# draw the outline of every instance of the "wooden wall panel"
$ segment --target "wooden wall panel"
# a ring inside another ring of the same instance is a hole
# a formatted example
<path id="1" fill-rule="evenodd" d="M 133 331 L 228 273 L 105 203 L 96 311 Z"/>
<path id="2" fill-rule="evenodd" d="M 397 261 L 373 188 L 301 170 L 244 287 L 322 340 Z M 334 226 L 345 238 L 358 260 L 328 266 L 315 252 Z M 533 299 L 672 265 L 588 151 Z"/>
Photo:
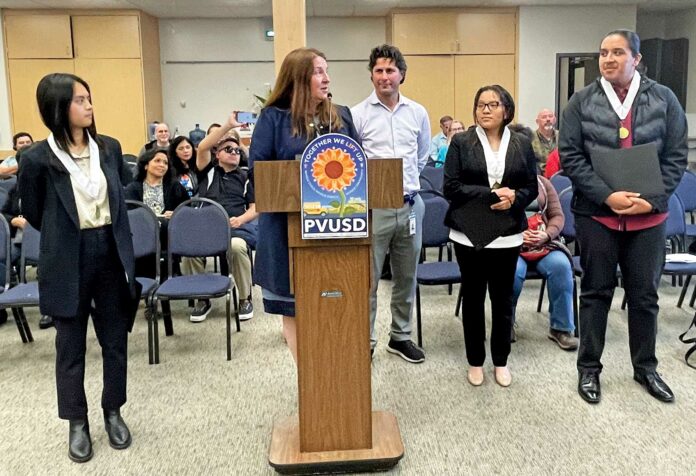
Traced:
<path id="1" fill-rule="evenodd" d="M 87 81 L 92 91 L 95 118 L 98 132 L 114 137 L 121 142 L 123 152 L 137 155 L 147 138 L 143 107 L 144 102 L 143 95 L 141 64 L 140 59 L 91 59 L 75 58 L 75 73 Z"/>
<path id="2" fill-rule="evenodd" d="M 66 14 L 34 15 L 4 15 L 7 59 L 44 59 L 73 58 L 71 31 L 70 16 Z"/>
<path id="3" fill-rule="evenodd" d="M 36 100 L 36 91 L 38 83 L 45 75 L 56 72 L 69 73 L 74 73 L 73 60 L 67 59 L 21 60 L 13 59 L 8 61 L 8 70 L 14 132 L 25 131 L 30 133 L 36 141 L 43 139 L 49 134 L 48 129 L 43 125 Z"/>
<path id="4" fill-rule="evenodd" d="M 109 16 L 77 15 L 72 17 L 73 39 L 76 58 L 140 58 L 140 35 L 138 15 L 119 15 Z"/>
<path id="5" fill-rule="evenodd" d="M 478 89 L 484 85 L 499 84 L 509 91 L 512 96 L 516 98 L 515 83 L 515 55 L 460 55 L 455 57 L 455 76 L 456 80 L 455 91 L 455 116 L 460 119 L 464 119 L 467 125 L 472 125 L 473 100 Z"/>
<path id="6" fill-rule="evenodd" d="M 407 56 L 406 59 L 408 67 L 405 80 L 400 89 L 405 96 L 423 105 L 429 114 L 432 136 L 439 132 L 439 118 L 445 115 L 454 116 L 455 78 L 453 56 L 449 55 L 439 56 L 431 55 L 429 56 Z"/>

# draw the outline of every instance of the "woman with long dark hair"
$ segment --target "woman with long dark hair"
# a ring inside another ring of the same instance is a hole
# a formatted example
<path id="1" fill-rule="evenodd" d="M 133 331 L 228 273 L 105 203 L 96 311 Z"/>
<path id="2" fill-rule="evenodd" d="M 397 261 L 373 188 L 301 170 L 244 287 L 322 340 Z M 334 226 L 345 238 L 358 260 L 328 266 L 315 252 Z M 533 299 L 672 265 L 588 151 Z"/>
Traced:
<path id="1" fill-rule="evenodd" d="M 332 104 L 329 98 L 329 84 L 328 65 L 324 54 L 313 48 L 300 48 L 290 52 L 283 61 L 275 87 L 259 117 L 253 133 L 249 162 L 252 180 L 254 163 L 258 161 L 277 160 L 293 160 L 302 153 L 308 143 L 316 137 L 329 131 L 346 134 L 358 141 L 350 111 L 347 107 Z M 285 213 L 261 213 L 258 224 L 258 238 L 254 274 L 255 282 L 262 287 L 264 307 L 267 313 L 283 315 L 283 335 L 296 362 L 297 357 L 294 297 L 290 291 L 287 227 L 287 217 Z"/>
<path id="2" fill-rule="evenodd" d="M 524 135 L 511 132 L 507 126 L 514 117 L 515 107 L 511 94 L 498 85 L 480 87 L 475 97 L 473 105 L 474 126 L 464 133 L 456 134 L 450 144 L 445 163 L 444 194 L 451 203 L 446 217 L 462 276 L 461 288 L 466 310 L 462 311 L 466 353 L 469 365 L 468 380 L 474 386 L 482 385 L 484 379 L 483 366 L 485 359 L 485 295 L 488 288 L 492 310 L 491 351 L 496 382 L 503 387 L 510 386 L 512 378 L 507 363 L 510 347 L 513 310 L 513 287 L 517 260 L 523 243 L 523 231 L 528 227 L 525 209 L 537 195 L 536 161 L 530 141 Z"/>
<path id="3" fill-rule="evenodd" d="M 198 190 L 198 172 L 196 164 L 196 149 L 190 139 L 186 136 L 177 136 L 170 144 L 168 150 L 169 163 L 174 170 L 175 177 L 186 190 L 189 198 L 197 194 Z"/>
<path id="4" fill-rule="evenodd" d="M 138 298 L 134 276 L 133 250 L 123 189 L 119 180 L 119 168 L 123 158 L 118 140 L 97 134 L 89 86 L 84 80 L 71 74 L 55 73 L 44 77 L 37 87 L 37 101 L 44 124 L 52 132 L 47 138 L 24 152 L 19 177 L 19 186 L 23 214 L 31 225 L 41 231 L 40 276 L 39 284 L 41 313 L 54 317 L 56 331 L 56 376 L 59 418 L 69 420 L 69 458 L 77 462 L 87 462 L 93 455 L 84 385 L 86 334 L 90 314 L 102 350 L 103 366 L 103 390 L 101 404 L 110 445 L 119 450 L 131 445 L 131 434 L 120 414 L 120 408 L 126 401 L 127 357 L 127 335 L 132 326 Z"/>

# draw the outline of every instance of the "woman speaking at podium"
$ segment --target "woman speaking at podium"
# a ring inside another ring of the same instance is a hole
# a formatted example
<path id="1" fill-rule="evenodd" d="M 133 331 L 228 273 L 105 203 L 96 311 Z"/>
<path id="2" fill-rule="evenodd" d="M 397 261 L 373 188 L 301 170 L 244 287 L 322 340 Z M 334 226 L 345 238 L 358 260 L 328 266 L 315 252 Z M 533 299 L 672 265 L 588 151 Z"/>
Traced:
<path id="1" fill-rule="evenodd" d="M 37 90 L 38 105 L 44 123 L 51 133 L 47 139 L 24 151 L 19 176 L 22 211 L 29 223 L 41 232 L 39 268 L 40 313 L 54 317 L 56 332 L 56 375 L 59 418 L 69 420 L 69 458 L 76 462 L 87 462 L 93 455 L 88 420 L 88 409 L 84 386 L 86 335 L 90 313 L 102 352 L 103 364 L 103 389 L 101 401 L 109 444 L 116 449 L 125 449 L 131 444 L 131 435 L 120 414 L 120 407 L 126 403 L 127 337 L 137 305 L 134 272 L 133 248 L 123 190 L 119 177 L 119 167 L 122 161 L 121 145 L 114 138 L 97 135 L 89 87 L 85 81 L 71 74 L 56 73 L 45 76 L 39 83 Z"/>
<path id="2" fill-rule="evenodd" d="M 318 136 L 329 132 L 345 134 L 359 142 L 348 107 L 332 104 L 329 89 L 330 80 L 326 57 L 322 52 L 311 48 L 299 48 L 290 52 L 283 60 L 276 84 L 259 117 L 253 133 L 249 160 L 250 176 L 253 181 L 253 164 L 258 161 L 281 160 L 294 160 L 302 154 L 307 144 Z M 287 231 L 287 217 L 285 213 L 261 213 L 259 219 L 254 278 L 262 288 L 265 313 L 283 315 L 283 335 L 296 363 L 297 353 L 294 297 L 290 291 L 289 263 Z"/>

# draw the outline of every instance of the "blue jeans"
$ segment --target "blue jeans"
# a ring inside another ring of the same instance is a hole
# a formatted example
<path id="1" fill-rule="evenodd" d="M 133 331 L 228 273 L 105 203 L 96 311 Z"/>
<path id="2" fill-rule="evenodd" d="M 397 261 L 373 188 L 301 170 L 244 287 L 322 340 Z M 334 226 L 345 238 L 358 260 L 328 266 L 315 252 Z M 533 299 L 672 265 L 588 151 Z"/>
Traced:
<path id="1" fill-rule="evenodd" d="M 537 271 L 546 278 L 550 307 L 550 327 L 555 330 L 573 333 L 575 329 L 574 325 L 573 308 L 573 274 L 568 257 L 562 251 L 553 251 L 535 263 L 527 263 L 522 257 L 518 258 L 513 294 L 513 301 L 515 309 L 524 283 L 528 265 L 535 266 Z"/>

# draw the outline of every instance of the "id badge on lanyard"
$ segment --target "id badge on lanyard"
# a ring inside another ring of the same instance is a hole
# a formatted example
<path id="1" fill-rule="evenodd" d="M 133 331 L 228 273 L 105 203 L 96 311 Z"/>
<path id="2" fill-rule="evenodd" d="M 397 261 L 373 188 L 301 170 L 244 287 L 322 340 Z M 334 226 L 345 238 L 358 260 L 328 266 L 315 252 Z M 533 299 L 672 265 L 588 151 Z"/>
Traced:
<path id="1" fill-rule="evenodd" d="M 409 217 L 409 235 L 413 237 L 416 233 L 416 214 L 415 210 L 411 206 Z"/>

